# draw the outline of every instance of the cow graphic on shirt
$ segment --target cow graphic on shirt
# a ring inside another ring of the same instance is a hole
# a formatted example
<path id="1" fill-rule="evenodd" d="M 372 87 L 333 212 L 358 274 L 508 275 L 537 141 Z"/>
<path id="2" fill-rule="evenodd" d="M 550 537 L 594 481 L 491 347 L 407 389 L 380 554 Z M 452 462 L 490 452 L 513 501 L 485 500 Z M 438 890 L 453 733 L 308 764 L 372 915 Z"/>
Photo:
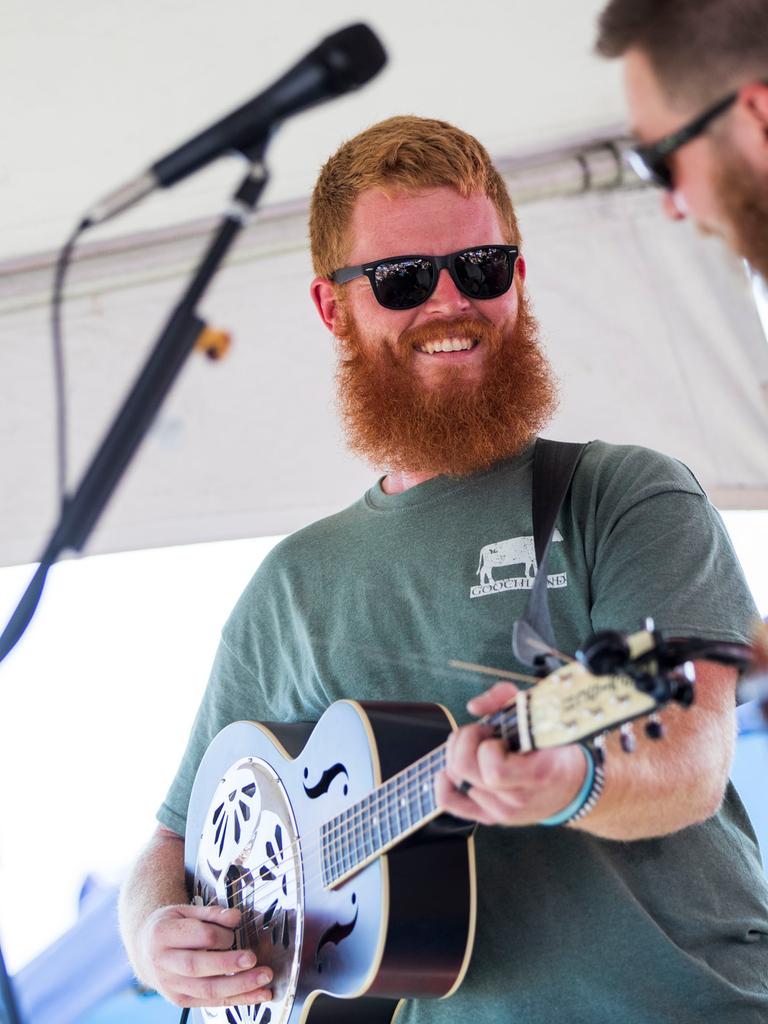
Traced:
<path id="1" fill-rule="evenodd" d="M 480 577 L 480 586 L 494 583 L 493 569 L 503 566 L 524 565 L 524 576 L 529 577 L 535 577 L 538 568 L 536 558 L 534 540 L 533 536 L 522 536 L 485 545 L 481 548 L 477 573 Z M 553 542 L 562 542 L 562 536 L 559 531 L 555 530 L 552 538 Z"/>

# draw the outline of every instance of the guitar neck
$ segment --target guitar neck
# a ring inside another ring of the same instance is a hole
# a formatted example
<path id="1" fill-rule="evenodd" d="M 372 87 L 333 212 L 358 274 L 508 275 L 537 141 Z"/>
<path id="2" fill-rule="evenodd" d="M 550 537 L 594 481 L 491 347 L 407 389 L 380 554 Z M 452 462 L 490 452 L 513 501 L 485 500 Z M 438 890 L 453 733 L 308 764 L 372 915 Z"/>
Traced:
<path id="1" fill-rule="evenodd" d="M 654 695 L 640 691 L 631 678 L 620 675 L 595 676 L 583 665 L 575 661 L 565 665 L 529 689 L 519 691 L 513 703 L 481 721 L 490 736 L 503 739 L 510 750 L 524 753 L 583 741 L 653 712 L 670 699 L 683 699 L 672 691 Z M 327 888 L 336 885 L 439 815 L 434 790 L 434 778 L 446 765 L 446 748 L 444 744 L 414 763 L 322 826 L 323 882 Z"/>
<path id="2" fill-rule="evenodd" d="M 323 824 L 321 831 L 323 870 L 323 884 L 329 888 L 340 883 L 435 818 L 441 813 L 436 803 L 434 783 L 436 775 L 446 767 L 447 746 L 443 744 L 395 775 L 364 798 Z M 513 706 L 481 721 L 488 727 L 489 735 L 504 739 L 511 750 L 520 749 L 517 726 L 517 712 Z"/>

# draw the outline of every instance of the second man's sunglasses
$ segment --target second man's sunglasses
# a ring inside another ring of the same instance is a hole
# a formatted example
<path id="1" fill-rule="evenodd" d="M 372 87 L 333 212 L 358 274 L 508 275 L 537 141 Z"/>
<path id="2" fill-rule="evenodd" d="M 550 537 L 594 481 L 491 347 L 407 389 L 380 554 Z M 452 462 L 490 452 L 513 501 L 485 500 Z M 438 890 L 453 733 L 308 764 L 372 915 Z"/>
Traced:
<path id="1" fill-rule="evenodd" d="M 733 105 L 740 94 L 736 91 L 723 98 L 681 128 L 650 144 L 636 144 L 626 149 L 626 158 L 633 169 L 642 180 L 659 187 L 670 191 L 674 189 L 673 177 L 668 162 L 668 157 L 679 148 L 703 133 L 710 123 Z"/>
<path id="2" fill-rule="evenodd" d="M 440 271 L 445 267 L 460 292 L 472 299 L 494 299 L 505 293 L 511 286 L 519 247 L 508 245 L 485 245 L 462 250 L 442 256 L 414 255 L 391 257 L 366 264 L 343 268 L 331 273 L 331 280 L 340 285 L 363 275 L 369 279 L 376 300 L 387 309 L 400 310 L 416 307 L 427 300 L 436 288 Z"/>

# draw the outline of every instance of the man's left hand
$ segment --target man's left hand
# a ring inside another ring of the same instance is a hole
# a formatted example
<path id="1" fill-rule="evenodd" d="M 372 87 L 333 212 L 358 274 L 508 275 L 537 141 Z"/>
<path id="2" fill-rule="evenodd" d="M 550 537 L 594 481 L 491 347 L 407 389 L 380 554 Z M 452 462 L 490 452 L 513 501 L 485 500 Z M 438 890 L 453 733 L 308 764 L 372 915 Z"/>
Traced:
<path id="1" fill-rule="evenodd" d="M 435 787 L 438 806 L 458 817 L 477 821 L 483 824 L 532 825 L 559 813 L 576 797 L 586 777 L 586 761 L 583 751 L 574 745 L 522 754 L 510 752 L 503 740 L 490 737 L 487 726 L 472 723 L 452 733 L 447 744 L 447 768 L 437 777 Z M 477 716 L 489 715 L 508 705 L 518 690 L 512 683 L 500 682 L 468 703 L 468 711 Z"/>

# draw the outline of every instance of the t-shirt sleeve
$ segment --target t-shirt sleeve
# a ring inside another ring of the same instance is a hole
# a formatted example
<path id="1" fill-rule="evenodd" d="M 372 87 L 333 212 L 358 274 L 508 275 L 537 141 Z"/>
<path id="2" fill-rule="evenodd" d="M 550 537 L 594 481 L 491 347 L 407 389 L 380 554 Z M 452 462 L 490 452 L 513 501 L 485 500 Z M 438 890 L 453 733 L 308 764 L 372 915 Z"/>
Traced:
<path id="1" fill-rule="evenodd" d="M 189 800 L 198 767 L 207 748 L 219 732 L 228 725 L 236 721 L 285 722 L 307 719 L 317 710 L 317 718 L 329 701 L 319 685 L 315 688 L 312 673 L 304 669 L 293 626 L 291 594 L 296 585 L 296 574 L 290 558 L 291 546 L 282 541 L 263 561 L 241 595 L 224 627 L 207 686 L 197 713 L 180 766 L 157 816 L 162 824 L 180 834 L 184 832 Z"/>
<path id="2" fill-rule="evenodd" d="M 637 630 L 648 615 L 665 636 L 695 636 L 732 642 L 748 642 L 757 610 L 724 524 L 691 472 L 679 462 L 647 449 L 619 449 L 619 454 L 602 467 L 602 479 L 596 490 L 592 560 L 592 621 L 595 629 Z"/>
<path id="3" fill-rule="evenodd" d="M 252 717 L 259 717 L 259 681 L 222 638 L 212 668 L 209 681 L 195 719 L 181 763 L 164 801 L 157 814 L 159 822 L 179 834 L 184 834 L 188 804 L 196 772 L 205 751 L 219 731 L 232 722 L 243 719 L 243 693 L 250 691 L 254 711 Z"/>

